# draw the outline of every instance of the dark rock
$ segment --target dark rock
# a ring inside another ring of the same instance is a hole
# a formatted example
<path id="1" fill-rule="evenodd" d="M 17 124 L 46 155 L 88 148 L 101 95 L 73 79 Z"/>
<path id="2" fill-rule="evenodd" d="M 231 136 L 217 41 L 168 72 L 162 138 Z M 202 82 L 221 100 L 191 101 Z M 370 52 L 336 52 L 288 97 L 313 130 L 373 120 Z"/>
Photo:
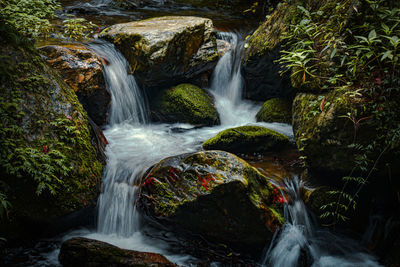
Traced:
<path id="1" fill-rule="evenodd" d="M 44 55 L 47 62 L 61 74 L 65 82 L 74 90 L 77 95 L 79 100 L 87 112 L 89 116 L 96 124 L 101 126 L 105 124 L 107 120 L 108 110 L 111 99 L 109 92 L 106 89 L 103 73 L 102 60 L 93 52 L 83 45 L 74 44 L 72 45 L 54 45 L 41 47 L 40 52 Z"/>
<path id="2" fill-rule="evenodd" d="M 155 253 L 143 252 L 122 249 L 104 242 L 80 237 L 67 240 L 62 245 L 59 256 L 60 263 L 65 267 L 87 266 L 96 267 L 105 267 L 112 266 L 125 267 L 132 266 L 136 267 L 140 266 L 163 267 L 172 267 L 176 265 L 167 260 L 164 256 Z"/>
<path id="3" fill-rule="evenodd" d="M 142 178 L 139 196 L 139 206 L 149 223 L 156 221 L 164 226 L 169 227 L 178 234 L 187 231 L 210 240 L 230 246 L 242 251 L 253 252 L 262 248 L 267 244 L 276 228 L 283 223 L 283 218 L 280 212 L 280 206 L 275 201 L 277 196 L 273 187 L 261 173 L 244 161 L 230 153 L 219 151 L 204 151 L 192 154 L 186 154 L 165 159 L 158 163 Z"/>

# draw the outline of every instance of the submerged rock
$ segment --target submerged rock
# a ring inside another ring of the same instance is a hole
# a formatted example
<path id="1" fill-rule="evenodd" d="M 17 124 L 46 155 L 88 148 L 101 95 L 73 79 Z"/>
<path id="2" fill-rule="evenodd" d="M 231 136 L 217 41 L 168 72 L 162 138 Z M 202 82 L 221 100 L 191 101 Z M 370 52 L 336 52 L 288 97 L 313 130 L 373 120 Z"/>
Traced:
<path id="1" fill-rule="evenodd" d="M 75 45 L 54 45 L 41 47 L 40 52 L 45 55 L 45 59 L 49 65 L 59 71 L 65 82 L 74 90 L 83 106 L 88 113 L 89 117 L 98 125 L 102 126 L 106 123 L 109 105 L 112 98 L 106 88 L 103 73 L 102 60 L 93 52 L 83 45 L 73 44 Z"/>
<path id="2" fill-rule="evenodd" d="M 170 227 L 180 233 L 187 231 L 215 242 L 222 243 L 243 251 L 248 251 L 255 248 L 259 249 L 265 246 L 271 238 L 274 230 L 284 222 L 280 212 L 280 207 L 276 200 L 278 196 L 277 192 L 262 174 L 243 160 L 230 153 L 219 151 L 203 151 L 191 154 L 186 154 L 165 159 L 158 163 L 142 178 L 141 183 L 138 204 L 142 212 L 149 221 L 155 220 L 162 224 Z"/>
<path id="3" fill-rule="evenodd" d="M 73 238 L 66 241 L 62 244 L 59 256 L 60 263 L 65 267 L 88 266 L 104 267 L 113 266 L 122 266 L 126 267 L 131 266 L 137 267 L 138 266 L 167 267 L 172 267 L 176 265 L 167 260 L 165 257 L 159 254 L 147 252 L 141 252 L 130 250 L 122 249 L 107 243 L 91 239 L 80 237 Z"/>
<path id="4" fill-rule="evenodd" d="M 114 25 L 104 30 L 99 36 L 106 39 L 117 45 L 116 46 L 129 61 L 132 70 L 139 82 L 147 86 L 162 86 L 169 85 L 175 82 L 184 81 L 211 69 L 215 66 L 219 57 L 217 46 L 216 36 L 211 19 L 195 17 L 166 16 L 157 18 Z"/>
<path id="5" fill-rule="evenodd" d="M 40 56 L 32 43 L 17 34 L 14 30 L 7 26 L 1 25 L 0 29 L 2 37 L 0 51 L 2 59 L 0 66 L 0 142 L 0 191 L 8 196 L 7 200 L 12 204 L 9 213 L 9 221 L 1 220 L 0 229 L 5 238 L 18 238 L 43 233 L 40 231 L 50 232 L 50 224 L 58 217 L 91 205 L 96 201 L 98 196 L 103 165 L 98 161 L 99 151 L 86 114 L 73 91 L 54 70 L 49 67 Z"/>
<path id="6" fill-rule="evenodd" d="M 211 138 L 203 143 L 203 148 L 209 150 L 217 149 L 237 153 L 245 153 L 262 152 L 274 150 L 284 147 L 289 144 L 289 138 L 282 134 L 264 127 L 256 126 L 240 126 L 242 127 L 231 128 L 218 133 L 215 137 Z"/>
<path id="7" fill-rule="evenodd" d="M 213 102 L 213 98 L 204 90 L 196 86 L 189 84 L 183 84 L 161 91 L 156 99 L 152 104 L 152 118 L 157 121 L 175 123 L 175 122 L 188 123 L 195 125 L 212 125 L 219 124 L 219 116 Z"/>
<path id="8" fill-rule="evenodd" d="M 288 99 L 274 98 L 265 102 L 260 110 L 256 115 L 257 121 L 272 122 L 288 123 L 291 124 L 292 120 L 292 103 L 293 102 Z"/>

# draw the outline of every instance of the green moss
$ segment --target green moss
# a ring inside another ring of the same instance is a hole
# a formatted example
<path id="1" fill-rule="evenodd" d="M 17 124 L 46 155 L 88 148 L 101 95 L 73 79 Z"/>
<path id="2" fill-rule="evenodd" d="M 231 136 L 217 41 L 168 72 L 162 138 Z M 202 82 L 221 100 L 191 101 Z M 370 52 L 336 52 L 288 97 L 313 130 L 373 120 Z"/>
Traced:
<path id="1" fill-rule="evenodd" d="M 276 9 L 273 13 L 251 36 L 248 40 L 245 46 L 244 58 L 245 62 L 246 62 L 253 57 L 260 56 L 269 53 L 279 45 L 280 45 L 284 38 L 289 25 L 292 18 L 296 13 L 296 6 L 285 3 L 281 3 Z"/>
<path id="2" fill-rule="evenodd" d="M 1 81 L 0 90 L 0 160 L 2 181 L 6 184 L 5 189 L 13 206 L 12 217 L 24 216 L 30 218 L 50 219 L 89 204 L 97 196 L 103 167 L 101 163 L 96 159 L 96 151 L 91 142 L 90 127 L 85 113 L 72 89 L 66 85 L 58 74 L 47 66 L 29 42 L 23 44 L 5 43 L 1 48 L 2 62 L 0 66 Z"/>
<path id="3" fill-rule="evenodd" d="M 225 130 L 221 132 L 214 137 L 210 139 L 203 143 L 203 148 L 208 150 L 212 149 L 216 149 L 223 150 L 231 152 L 240 152 L 247 153 L 245 152 L 267 151 L 279 148 L 286 145 L 289 141 L 288 137 L 282 134 L 264 127 L 256 126 L 240 126 L 242 127 L 233 128 Z"/>
<path id="4" fill-rule="evenodd" d="M 165 122 L 176 122 L 189 123 L 197 125 L 214 125 L 219 123 L 219 117 L 213 102 L 213 98 L 204 90 L 196 86 L 188 84 L 182 84 L 175 87 L 162 91 L 154 102 L 153 107 L 154 112 L 157 113 L 158 119 Z"/>
<path id="5" fill-rule="evenodd" d="M 287 99 L 275 98 L 269 100 L 264 103 L 262 108 L 260 110 L 256 115 L 257 121 L 271 122 L 290 123 L 291 123 L 292 119 L 292 101 L 291 101 Z"/>

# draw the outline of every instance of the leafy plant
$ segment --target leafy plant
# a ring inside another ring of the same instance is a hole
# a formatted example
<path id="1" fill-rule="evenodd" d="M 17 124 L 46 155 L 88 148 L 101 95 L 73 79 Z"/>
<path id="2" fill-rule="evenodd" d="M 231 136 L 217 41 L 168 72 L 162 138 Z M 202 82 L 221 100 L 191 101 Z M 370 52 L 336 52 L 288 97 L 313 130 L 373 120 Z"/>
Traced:
<path id="1" fill-rule="evenodd" d="M 333 10 L 330 18 L 326 18 L 323 9 L 313 13 L 302 6 L 298 6 L 298 13 L 285 38 L 285 48 L 279 61 L 285 68 L 282 72 L 290 72 L 292 83 L 295 87 L 308 89 L 321 93 L 331 90 L 337 90 L 342 89 L 346 92 L 345 96 L 350 105 L 350 110 L 343 119 L 350 120 L 354 126 L 354 138 L 348 148 L 354 152 L 354 168 L 349 175 L 343 177 L 343 186 L 341 190 L 332 190 L 329 194 L 335 196 L 336 200 L 321 207 L 324 212 L 321 217 L 331 218 L 333 225 L 339 221 L 348 219 L 349 211 L 357 208 L 357 199 L 360 191 L 369 181 L 379 166 L 385 154 L 399 147 L 400 139 L 400 121 L 398 115 L 398 103 L 400 88 L 400 7 L 397 1 L 366 0 L 360 11 L 349 1 L 341 1 L 337 3 Z M 375 134 L 368 144 L 361 143 L 356 136 L 361 123 L 373 125 Z M 312 116 L 318 114 L 317 104 L 310 101 L 313 111 Z M 347 9 L 355 13 L 350 22 Z"/>
<path id="2" fill-rule="evenodd" d="M 97 26 L 90 21 L 88 21 L 83 18 L 70 18 L 68 19 L 63 21 L 64 27 L 64 35 L 69 38 L 77 40 L 80 40 L 87 39 L 91 31 L 97 27 Z"/>
<path id="3" fill-rule="evenodd" d="M 52 30 L 52 26 L 49 20 L 54 18 L 54 12 L 62 7 L 60 5 L 56 0 L 0 0 L 0 11 L 2 19 L 4 20 L 13 26 L 20 32 L 25 35 L 31 37 L 36 37 L 49 34 Z"/>

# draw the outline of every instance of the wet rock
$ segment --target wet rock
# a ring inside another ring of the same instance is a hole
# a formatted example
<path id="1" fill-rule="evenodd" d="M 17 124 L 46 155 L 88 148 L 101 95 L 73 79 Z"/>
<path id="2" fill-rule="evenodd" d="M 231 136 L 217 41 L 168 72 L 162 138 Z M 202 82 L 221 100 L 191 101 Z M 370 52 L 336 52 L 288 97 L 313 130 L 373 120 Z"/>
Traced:
<path id="1" fill-rule="evenodd" d="M 289 138 L 282 134 L 264 127 L 256 126 L 243 126 L 225 130 L 219 133 L 214 137 L 203 143 L 203 148 L 209 150 L 217 149 L 237 153 L 249 153 L 271 151 L 285 147 L 289 144 Z"/>
<path id="2" fill-rule="evenodd" d="M 291 124 L 292 118 L 292 101 L 288 99 L 275 98 L 269 100 L 265 102 L 260 110 L 256 115 L 257 121 L 272 122 L 288 123 Z"/>
<path id="3" fill-rule="evenodd" d="M 106 89 L 103 73 L 102 60 L 93 52 L 83 45 L 73 44 L 75 45 L 54 45 L 42 47 L 40 48 L 40 52 L 44 55 L 48 64 L 59 72 L 67 84 L 74 90 L 83 106 L 88 113 L 89 116 L 96 124 L 101 126 L 105 124 L 107 120 L 108 110 L 111 99 L 109 92 Z"/>
<path id="4" fill-rule="evenodd" d="M 62 245 L 59 256 L 60 263 L 65 267 L 86 266 L 106 267 L 111 266 L 141 266 L 164 267 L 172 267 L 176 265 L 167 260 L 164 256 L 155 253 L 143 252 L 122 249 L 107 243 L 81 237 L 66 240 Z"/>
<path id="5" fill-rule="evenodd" d="M 0 222 L 0 229 L 6 238 L 24 238 L 43 233 L 56 218 L 91 205 L 97 200 L 103 166 L 97 159 L 99 151 L 89 123 L 88 118 L 73 90 L 65 83 L 58 73 L 49 67 L 40 56 L 32 43 L 17 34 L 13 29 L 2 26 L 2 35 L 0 52 L 2 57 L 0 68 L 0 114 L 2 119 L 0 123 L 0 191 L 8 196 L 7 200 L 12 204 L 9 213 L 9 221 L 4 220 Z"/>
<path id="6" fill-rule="evenodd" d="M 157 18 L 114 25 L 104 30 L 100 35 L 100 37 L 107 39 L 116 45 L 129 62 L 133 72 L 140 83 L 148 87 L 161 86 L 168 86 L 187 80 L 211 69 L 215 66 L 219 57 L 217 46 L 216 36 L 211 19 L 195 17 L 166 16 Z"/>
<path id="7" fill-rule="evenodd" d="M 204 90 L 196 86 L 188 84 L 182 84 L 162 91 L 152 103 L 152 118 L 157 121 L 175 123 L 175 122 L 188 123 L 195 125 L 212 125 L 219 124 L 219 116 L 213 102 L 213 98 Z"/>
<path id="8" fill-rule="evenodd" d="M 267 244 L 276 228 L 284 222 L 280 211 L 280 204 L 276 204 L 277 192 L 262 174 L 243 160 L 229 153 L 221 151 L 203 151 L 191 154 L 186 154 L 165 159 L 156 164 L 142 179 L 140 189 L 138 205 L 149 222 L 155 221 L 171 228 L 179 234 L 187 231 L 212 241 L 228 245 L 241 251 L 258 250 Z"/>
<path id="9" fill-rule="evenodd" d="M 293 92 L 289 77 L 279 75 L 282 68 L 276 61 L 280 58 L 281 43 L 285 32 L 290 24 L 290 19 L 296 7 L 283 2 L 273 13 L 249 38 L 246 42 L 242 57 L 242 66 L 245 82 L 245 87 L 244 96 L 249 99 L 261 101 L 278 97 L 283 98 L 291 96 Z"/>

